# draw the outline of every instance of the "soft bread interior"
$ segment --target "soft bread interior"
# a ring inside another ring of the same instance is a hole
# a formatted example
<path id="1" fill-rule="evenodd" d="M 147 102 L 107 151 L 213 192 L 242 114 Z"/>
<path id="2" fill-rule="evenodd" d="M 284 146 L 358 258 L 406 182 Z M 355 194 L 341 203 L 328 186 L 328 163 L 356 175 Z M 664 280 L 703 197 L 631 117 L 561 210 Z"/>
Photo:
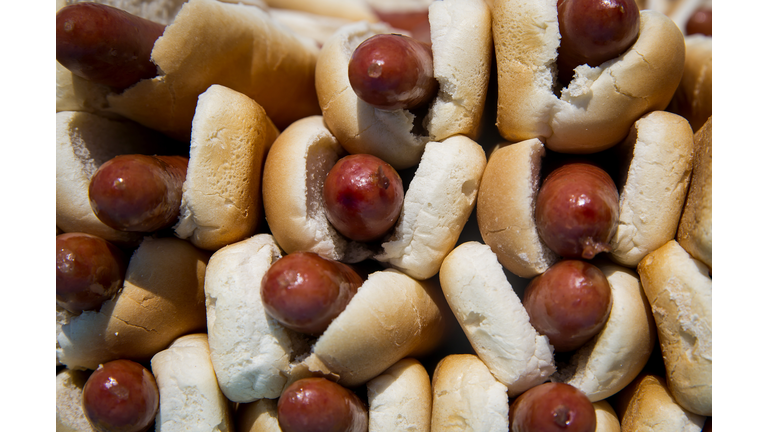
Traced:
<path id="1" fill-rule="evenodd" d="M 82 394 L 83 388 L 91 372 L 78 370 L 64 369 L 57 373 L 56 382 L 56 431 L 61 432 L 92 432 L 94 431 L 84 414 L 82 406 Z"/>
<path id="2" fill-rule="evenodd" d="M 555 371 L 553 349 L 545 336 L 539 335 L 530 323 L 528 315 L 519 298 L 506 278 L 502 266 L 489 246 L 476 242 L 467 242 L 456 247 L 444 260 L 439 275 L 442 288 L 446 299 L 458 322 L 478 356 L 498 380 L 507 386 L 510 396 L 515 396 L 536 385 L 545 382 Z"/>
<path id="3" fill-rule="evenodd" d="M 509 404 L 505 385 L 499 382 L 489 370 L 485 363 L 473 354 L 453 354 L 442 359 L 438 364 L 433 374 L 433 398 L 431 431 L 472 431 L 505 432 L 509 431 Z"/>

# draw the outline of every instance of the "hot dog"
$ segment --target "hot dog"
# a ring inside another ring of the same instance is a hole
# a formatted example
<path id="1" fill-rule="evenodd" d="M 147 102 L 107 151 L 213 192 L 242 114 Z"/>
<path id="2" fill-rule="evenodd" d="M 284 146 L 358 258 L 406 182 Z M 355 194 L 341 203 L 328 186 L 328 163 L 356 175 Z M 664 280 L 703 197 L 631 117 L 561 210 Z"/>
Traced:
<path id="1" fill-rule="evenodd" d="M 261 104 L 277 127 L 282 128 L 299 118 L 320 112 L 314 88 L 314 70 L 318 49 L 313 41 L 299 36 L 273 21 L 263 9 L 249 5 L 224 3 L 211 0 L 192 0 L 184 4 L 176 17 L 152 48 L 152 60 L 162 73 L 150 79 L 142 80 L 120 93 L 106 92 L 101 100 L 92 93 L 104 94 L 100 85 L 73 80 L 74 92 L 77 99 L 93 100 L 91 106 L 95 109 L 120 115 L 183 141 L 189 140 L 191 127 L 198 96 L 214 83 L 223 85 L 247 95 Z M 213 16 L 228 25 L 213 25 Z M 208 45 L 195 44 L 194 40 L 208 40 Z M 209 64 L 218 64 L 212 69 Z"/>
<path id="2" fill-rule="evenodd" d="M 278 398 L 286 386 L 297 379 L 317 375 L 333 377 L 342 385 L 352 387 L 365 383 L 408 355 L 416 355 L 432 348 L 439 340 L 443 324 L 439 303 L 431 286 L 413 279 L 395 270 L 380 271 L 370 274 L 346 307 L 317 339 L 290 330 L 265 313 L 259 287 L 266 271 L 283 256 L 274 239 L 267 234 L 259 234 L 247 240 L 226 246 L 213 254 L 206 275 L 206 294 L 208 309 L 208 331 L 212 361 L 222 390 L 229 400 L 245 403 L 264 398 Z M 412 302 L 414 308 L 397 310 L 401 302 Z"/>
<path id="3" fill-rule="evenodd" d="M 275 142 L 266 159 L 264 170 L 263 193 L 266 219 L 277 242 L 285 252 L 312 251 L 324 257 L 350 263 L 359 262 L 369 258 L 392 266 L 417 279 L 427 279 L 437 274 L 441 261 L 454 245 L 473 208 L 479 179 L 485 166 L 485 156 L 481 146 L 465 136 L 454 136 L 442 142 L 431 142 L 427 145 L 403 198 L 402 210 L 394 227 L 385 237 L 369 243 L 351 240 L 337 231 L 326 217 L 322 195 L 323 183 L 335 163 L 347 154 L 319 116 L 313 116 L 296 122 L 283 132 Z"/>
<path id="4" fill-rule="evenodd" d="M 203 282 L 209 255 L 184 241 L 172 238 L 155 238 L 147 237 L 142 242 L 132 256 L 128 264 L 124 284 L 118 295 L 104 302 L 99 309 L 82 313 L 78 315 L 69 314 L 62 317 L 64 321 L 57 335 L 57 360 L 70 369 L 95 369 L 101 363 L 117 359 L 148 361 L 155 354 L 166 347 L 180 335 L 205 329 L 205 311 Z"/>
<path id="5" fill-rule="evenodd" d="M 404 358 L 396 363 L 376 377 L 366 383 L 368 403 L 368 432 L 382 432 L 396 430 L 408 430 L 416 432 L 426 432 L 431 430 L 432 406 L 431 380 L 428 372 L 420 362 L 413 358 Z"/>
<path id="6" fill-rule="evenodd" d="M 350 86 L 349 69 L 350 59 L 355 48 L 371 36 L 391 32 L 386 26 L 366 23 L 359 23 L 342 28 L 324 46 L 318 58 L 316 83 L 320 105 L 328 127 L 348 153 L 370 153 L 382 159 L 398 170 L 417 165 L 427 141 L 441 141 L 452 135 L 461 134 L 476 138 L 479 131 L 490 71 L 491 54 L 490 11 L 484 1 L 467 2 L 442 1 L 430 4 L 431 44 L 434 76 L 441 85 L 437 97 L 430 102 L 425 118 L 405 110 L 380 110 L 359 99 Z M 462 50 L 454 50 L 456 45 L 462 45 Z"/>
<path id="7" fill-rule="evenodd" d="M 560 95 L 555 93 L 554 67 L 558 48 L 558 4 L 555 0 L 535 3 L 508 0 L 494 2 L 494 36 L 498 71 L 499 93 L 497 120 L 499 133 L 512 143 L 538 137 L 551 150 L 569 153 L 591 153 L 609 148 L 622 140 L 633 123 L 642 115 L 651 111 L 664 109 L 671 99 L 682 77 L 685 55 L 685 46 L 682 34 L 672 20 L 656 11 L 641 11 L 638 38 L 625 53 L 596 67 L 577 67 L 575 78 L 564 85 Z"/>
<path id="8" fill-rule="evenodd" d="M 637 120 L 623 143 L 601 154 L 609 161 L 603 164 L 613 166 L 611 172 L 619 192 L 618 221 L 608 246 L 610 258 L 632 269 L 648 253 L 674 237 L 690 180 L 693 156 L 692 132 L 687 121 L 678 115 L 656 110 Z M 509 270 L 521 277 L 533 277 L 551 266 L 561 258 L 542 238 L 536 218 L 536 202 L 540 193 L 541 171 L 547 169 L 544 144 L 537 138 L 518 143 L 501 145 L 491 153 L 478 193 L 477 216 L 482 238 L 499 257 L 499 261 Z"/>
<path id="9" fill-rule="evenodd" d="M 311 430 L 341 430 L 351 432 L 366 432 L 368 424 L 367 410 L 358 396 L 348 389 L 334 382 L 322 377 L 310 377 L 297 380 L 288 386 L 283 392 L 278 400 L 277 409 L 278 422 L 282 431 L 287 432 L 299 432 Z"/>

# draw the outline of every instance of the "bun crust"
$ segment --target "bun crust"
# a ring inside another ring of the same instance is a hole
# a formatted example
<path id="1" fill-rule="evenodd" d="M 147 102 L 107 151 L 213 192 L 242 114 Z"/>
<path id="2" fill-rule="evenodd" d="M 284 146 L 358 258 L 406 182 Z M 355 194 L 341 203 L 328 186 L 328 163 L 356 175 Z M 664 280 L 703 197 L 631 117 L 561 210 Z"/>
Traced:
<path id="1" fill-rule="evenodd" d="M 621 422 L 622 430 L 632 431 L 675 432 L 697 432 L 701 431 L 705 421 L 705 417 L 689 412 L 677 404 L 662 378 L 653 375 L 643 374 L 635 379 L 632 383 L 620 392 L 615 401 L 616 410 Z"/>
<path id="2" fill-rule="evenodd" d="M 482 178 L 477 201 L 477 221 L 483 241 L 489 246 L 503 266 L 516 275 L 526 278 L 531 278 L 542 273 L 559 260 L 559 256 L 546 246 L 540 238 L 537 230 L 534 213 L 535 203 L 539 189 L 542 160 L 546 152 L 543 143 L 537 139 L 532 139 L 514 144 L 506 144 L 494 149 L 490 156 Z"/>
<path id="3" fill-rule="evenodd" d="M 444 307 L 437 285 L 429 281 L 418 281 L 392 268 L 370 274 L 343 312 L 336 317 L 315 343 L 311 355 L 300 365 L 310 371 L 338 378 L 338 383 L 349 388 L 364 384 L 403 358 L 427 354 L 441 342 L 445 331 L 446 322 L 442 315 Z"/>
<path id="4" fill-rule="evenodd" d="M 174 340 L 182 335 L 204 330 L 206 325 L 204 286 L 205 273 L 209 255 L 181 239 L 146 237 L 130 259 L 127 269 L 123 288 L 115 297 L 103 303 L 98 311 L 86 311 L 72 318 L 62 326 L 57 338 L 60 346 L 57 350 L 57 357 L 61 363 L 71 369 L 96 369 L 100 363 L 122 358 L 143 362 L 149 361 L 153 355 L 164 349 Z"/>
<path id="5" fill-rule="evenodd" d="M 156 379 L 160 395 L 160 406 L 155 422 L 157 431 L 167 432 L 188 431 L 191 424 L 202 430 L 210 430 L 235 431 L 229 403 L 219 388 L 215 373 L 211 363 L 207 335 L 199 333 L 183 336 L 177 339 L 166 349 L 154 355 L 151 361 L 151 370 Z"/>
<path id="6" fill-rule="evenodd" d="M 676 401 L 687 410 L 703 416 L 712 416 L 712 280 L 705 265 L 691 257 L 676 241 L 672 240 L 663 246 L 645 257 L 638 267 L 644 290 L 652 308 L 667 374 L 667 384 Z"/>
<path id="7" fill-rule="evenodd" d="M 188 239 L 197 247 L 209 250 L 216 250 L 228 244 L 242 240 L 256 233 L 262 210 L 261 189 L 262 168 L 267 153 L 279 132 L 260 105 L 243 94 L 219 85 L 213 85 L 199 97 L 192 128 L 190 155 L 186 178 L 184 182 L 179 221 L 174 227 L 177 237 Z"/>
<path id="8" fill-rule="evenodd" d="M 257 401 L 245 404 L 241 404 L 237 411 L 237 432 L 282 432 L 277 419 L 277 399 L 259 399 Z"/>
<path id="9" fill-rule="evenodd" d="M 431 423 L 432 403 L 431 381 L 426 369 L 416 360 L 412 358 L 404 358 L 367 383 L 369 432 L 411 431 L 416 432 L 429 432 Z"/>
<path id="10" fill-rule="evenodd" d="M 88 371 L 78 370 L 64 369 L 57 373 L 56 382 L 56 432 L 95 432 L 85 416 L 82 406 L 82 394 L 83 388 L 90 374 Z"/>
<path id="11" fill-rule="evenodd" d="M 712 56 L 712 37 L 697 34 L 685 37 L 686 52 L 685 68 L 681 82 L 667 110 L 674 112 L 688 119 L 694 132 L 698 131 L 712 114 L 712 75 L 713 71 Z"/>
<path id="12" fill-rule="evenodd" d="M 712 122 L 711 118 L 698 130 L 694 137 L 694 155 L 692 176 L 686 202 L 678 228 L 677 235 L 677 241 L 694 258 L 703 262 L 712 270 Z"/>
<path id="13" fill-rule="evenodd" d="M 644 256 L 675 237 L 689 184 L 693 165 L 693 133 L 687 121 L 678 115 L 662 111 L 655 111 L 644 116 L 636 121 L 624 142 L 616 148 L 617 152 L 625 152 L 631 159 L 617 184 L 620 192 L 618 225 L 616 233 L 610 242 L 610 258 L 626 267 L 635 268 Z"/>
<path id="14" fill-rule="evenodd" d="M 528 314 L 506 278 L 503 269 L 489 246 L 476 242 L 467 242 L 456 247 L 444 260 L 438 276 L 446 299 L 458 322 L 478 356 L 487 366 L 496 379 L 507 386 L 510 396 L 515 396 L 536 385 L 545 382 L 555 370 L 552 348 L 545 336 L 539 335 L 530 323 Z"/>
<path id="15" fill-rule="evenodd" d="M 621 432 L 621 426 L 617 415 L 614 409 L 608 402 L 603 400 L 604 401 L 593 402 L 593 407 L 595 408 L 596 418 L 596 427 L 595 432 Z"/>
<path id="16" fill-rule="evenodd" d="M 664 109 L 670 101 L 682 77 L 685 58 L 685 45 L 683 35 L 672 20 L 660 13 L 647 10 L 641 11 L 638 39 L 624 54 L 597 67 L 581 66 L 576 69 L 576 75 L 558 99 L 553 90 L 559 36 L 556 0 L 544 2 L 528 2 L 513 0 L 494 3 L 494 37 L 498 70 L 499 91 L 497 124 L 502 137 L 513 142 L 539 137 L 550 150 L 567 153 L 591 153 L 607 149 L 622 140 L 635 120 L 647 112 Z"/>
<path id="17" fill-rule="evenodd" d="M 472 431 L 505 432 L 509 431 L 509 404 L 505 386 L 494 378 L 487 367 L 477 356 L 470 354 L 453 354 L 442 359 L 436 367 L 433 376 L 433 388 L 432 425 L 431 432 L 450 431 Z"/>
<path id="18" fill-rule="evenodd" d="M 578 388 L 593 402 L 603 400 L 615 394 L 630 383 L 642 370 L 650 357 L 656 342 L 656 328 L 651 308 L 645 296 L 639 277 L 634 271 L 604 260 L 593 262 L 605 274 L 611 288 L 613 303 L 609 317 L 600 333 L 572 354 L 566 362 L 557 364 L 558 369 L 552 377 L 552 381 L 563 382 Z"/>
<path id="19" fill-rule="evenodd" d="M 358 45 L 375 34 L 390 33 L 392 29 L 383 25 L 362 22 L 343 27 L 323 46 L 317 61 L 316 84 L 319 103 L 329 128 L 349 153 L 366 153 L 375 155 L 399 170 L 417 165 L 427 141 L 441 141 L 450 136 L 461 134 L 473 138 L 477 136 L 486 96 L 492 52 L 491 17 L 490 10 L 483 0 L 447 0 L 432 3 L 429 8 L 432 43 L 434 74 L 440 85 L 438 96 L 431 104 L 423 126 L 415 123 L 422 121 L 407 110 L 383 110 L 375 108 L 357 97 L 349 82 L 348 65 L 353 52 Z M 425 134 L 411 133 L 413 129 L 422 126 L 427 130 Z"/>

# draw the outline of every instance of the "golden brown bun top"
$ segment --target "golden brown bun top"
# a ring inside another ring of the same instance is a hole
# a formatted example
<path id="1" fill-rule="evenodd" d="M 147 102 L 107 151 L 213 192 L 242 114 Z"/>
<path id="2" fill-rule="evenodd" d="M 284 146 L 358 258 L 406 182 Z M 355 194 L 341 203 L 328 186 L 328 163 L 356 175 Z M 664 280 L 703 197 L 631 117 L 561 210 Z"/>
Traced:
<path id="1" fill-rule="evenodd" d="M 642 374 L 620 392 L 615 401 L 615 408 L 621 422 L 622 430 L 633 431 L 676 432 L 700 432 L 706 418 L 689 412 L 678 405 L 673 398 L 662 377 L 648 374 Z"/>

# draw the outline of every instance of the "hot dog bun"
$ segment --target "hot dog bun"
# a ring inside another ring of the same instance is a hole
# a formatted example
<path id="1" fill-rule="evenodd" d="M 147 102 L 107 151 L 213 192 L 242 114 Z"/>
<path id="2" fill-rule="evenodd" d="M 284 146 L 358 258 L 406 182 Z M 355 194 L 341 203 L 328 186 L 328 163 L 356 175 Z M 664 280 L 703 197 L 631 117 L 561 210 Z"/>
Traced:
<path id="1" fill-rule="evenodd" d="M 171 141 L 166 137 L 130 121 L 113 120 L 91 113 L 75 111 L 65 111 L 56 113 L 56 224 L 65 232 L 82 232 L 98 236 L 117 243 L 137 245 L 143 236 L 138 233 L 119 231 L 107 226 L 96 217 L 89 202 L 88 191 L 91 177 L 102 164 L 120 154 L 156 154 L 163 151 L 172 151 L 178 148 L 177 144 Z"/>
<path id="2" fill-rule="evenodd" d="M 141 81 L 120 93 L 108 92 L 104 100 L 94 101 L 95 108 L 125 117 L 179 140 L 188 142 L 198 96 L 214 84 L 220 84 L 247 95 L 261 105 L 278 128 L 282 129 L 299 118 L 320 113 L 314 85 L 315 65 L 319 49 L 314 41 L 296 34 L 274 20 L 261 8 L 239 3 L 228 3 L 211 0 L 191 0 L 186 2 L 164 33 L 156 42 L 152 51 L 152 60 L 161 72 L 159 76 Z M 102 86 L 73 79 L 75 98 L 79 100 L 91 100 L 104 91 Z M 195 42 L 205 40 L 205 45 Z"/>
<path id="3" fill-rule="evenodd" d="M 439 273 L 440 283 L 446 299 L 458 322 L 478 356 L 487 366 L 496 379 L 507 386 L 510 396 L 515 396 L 536 385 L 545 382 L 555 370 L 553 349 L 544 336 L 538 334 L 529 321 L 529 317 L 521 302 L 508 281 L 501 265 L 489 246 L 476 242 L 466 242 L 456 247 L 444 260 Z"/>
<path id="4" fill-rule="evenodd" d="M 122 290 L 113 298 L 104 302 L 99 310 L 86 311 L 69 319 L 57 336 L 57 359 L 70 369 L 95 369 L 101 363 L 116 359 L 128 359 L 138 361 L 149 361 L 154 354 L 164 349 L 174 340 L 182 335 L 205 329 L 206 324 L 203 283 L 209 255 L 180 239 L 146 237 L 133 254 L 128 265 Z"/>
<path id="5" fill-rule="evenodd" d="M 559 41 L 557 1 L 533 2 L 507 0 L 494 2 L 494 19 L 493 36 L 495 41 L 499 89 L 497 124 L 502 137 L 512 142 L 535 138 L 541 139 L 550 150 L 568 153 L 591 153 L 606 149 L 621 141 L 638 118 L 647 112 L 664 109 L 671 99 L 682 77 L 685 58 L 685 45 L 683 35 L 671 19 L 656 11 L 641 11 L 639 35 L 635 43 L 622 55 L 595 68 L 584 66 L 577 68 L 575 76 L 559 98 L 555 93 L 554 71 Z"/>
<path id="6" fill-rule="evenodd" d="M 703 263 L 691 257 L 674 239 L 645 257 L 637 267 L 644 290 L 652 308 L 667 374 L 667 384 L 676 401 L 687 410 L 703 416 L 712 416 L 712 281 L 707 268 Z"/>
<path id="7" fill-rule="evenodd" d="M 699 129 L 694 138 L 694 155 L 692 177 L 685 206 L 680 221 L 676 238 L 679 244 L 694 258 L 703 262 L 712 270 L 712 121 L 711 117 L 703 127 Z"/>
<path id="8" fill-rule="evenodd" d="M 189 163 L 184 184 L 179 221 L 174 227 L 177 237 L 188 239 L 197 247 L 209 250 L 215 250 L 255 234 L 262 215 L 261 182 L 263 163 L 269 149 L 279 132 L 261 106 L 247 96 L 223 86 L 214 85 L 200 95 L 193 121 Z"/>
<path id="9" fill-rule="evenodd" d="M 432 387 L 433 398 L 431 431 L 472 431 L 505 432 L 509 431 L 509 404 L 505 385 L 496 380 L 484 362 L 473 354 L 453 354 L 442 359 L 435 368 Z"/>
<path id="10" fill-rule="evenodd" d="M 270 8 L 287 9 L 308 12 L 318 15 L 323 15 L 341 18 L 352 21 L 358 21 L 362 20 L 377 23 L 378 19 L 365 0 L 269 0 L 265 0 L 267 4 Z"/>
<path id="11" fill-rule="evenodd" d="M 418 432 L 430 432 L 432 409 L 432 397 L 430 377 L 423 365 L 418 360 L 411 358 L 404 358 L 367 383 L 369 432 L 407 431 Z"/>
<path id="12" fill-rule="evenodd" d="M 686 50 L 685 67 L 681 82 L 672 100 L 666 110 L 676 113 L 688 119 L 694 132 L 698 131 L 712 114 L 712 75 L 713 71 L 712 56 L 712 37 L 699 34 L 685 36 Z"/>
<path id="13" fill-rule="evenodd" d="M 604 400 L 592 403 L 595 409 L 596 419 L 596 427 L 595 432 L 621 432 L 621 426 L 617 414 L 611 405 L 607 401 Z"/>
<path id="14" fill-rule="evenodd" d="M 617 183 L 620 192 L 618 229 L 610 242 L 610 258 L 625 266 L 635 268 L 644 256 L 675 237 L 690 180 L 693 161 L 693 133 L 687 121 L 678 115 L 662 111 L 655 111 L 645 115 L 636 121 L 622 144 L 611 150 L 617 152 L 616 160 L 626 161 Z"/>
<path id="15" fill-rule="evenodd" d="M 245 404 L 240 404 L 236 415 L 237 432 L 282 432 L 277 419 L 277 399 L 259 399 L 257 401 Z"/>
<path id="16" fill-rule="evenodd" d="M 94 432 L 94 431 L 84 414 L 82 406 L 82 394 L 83 388 L 90 374 L 90 371 L 78 370 L 64 369 L 57 373 L 56 382 L 56 432 Z"/>
<path id="17" fill-rule="evenodd" d="M 705 421 L 705 417 L 689 412 L 679 405 L 672 396 L 663 378 L 648 374 L 642 374 L 619 393 L 616 399 L 616 411 L 620 419 L 622 431 L 685 432 L 697 432 L 701 431 Z"/>
<path id="18" fill-rule="evenodd" d="M 351 241 L 336 231 L 326 218 L 322 193 L 323 182 L 336 161 L 347 154 L 318 115 L 295 122 L 278 137 L 267 156 L 264 169 L 263 192 L 266 219 L 277 242 L 285 252 L 313 251 L 327 258 L 353 263 L 372 258 L 395 268 L 419 280 L 427 279 L 437 274 L 441 262 L 455 244 L 474 207 L 480 180 L 485 166 L 485 154 L 481 146 L 465 136 L 457 135 L 440 142 L 431 142 L 427 144 L 418 167 L 405 193 L 403 208 L 392 233 L 382 240 L 381 248 L 374 244 Z"/>
<path id="19" fill-rule="evenodd" d="M 222 391 L 232 401 L 246 403 L 262 398 L 277 398 L 285 387 L 297 379 L 312 375 L 326 375 L 338 380 L 340 384 L 350 387 L 364 384 L 406 356 L 423 354 L 440 342 L 444 326 L 439 295 L 429 283 L 417 281 L 395 270 L 381 271 L 371 274 L 346 308 L 316 340 L 289 330 L 265 314 L 260 294 L 261 281 L 269 266 L 282 255 L 271 235 L 259 234 L 249 239 L 226 246 L 213 254 L 206 275 L 206 290 L 209 340 L 212 360 Z M 414 307 L 401 308 L 404 303 Z"/>
<path id="20" fill-rule="evenodd" d="M 540 175 L 542 160 L 546 152 L 544 145 L 539 139 L 535 138 L 514 144 L 504 144 L 494 149 L 489 157 L 481 182 L 477 202 L 477 221 L 482 239 L 496 255 L 499 261 L 504 267 L 520 277 L 531 278 L 542 273 L 560 259 L 539 237 L 534 215 L 534 207 L 540 184 Z"/>
<path id="21" fill-rule="evenodd" d="M 160 395 L 160 405 L 155 422 L 155 431 L 162 432 L 188 431 L 192 427 L 202 430 L 211 430 L 234 431 L 234 426 L 230 404 L 219 388 L 214 370 L 211 363 L 207 335 L 203 333 L 184 335 L 175 340 L 169 347 L 153 356 L 151 362 L 151 370 L 155 377 Z"/>
<path id="22" fill-rule="evenodd" d="M 490 74 L 491 48 L 491 16 L 489 8 L 482 0 L 462 1 L 447 0 L 430 4 L 430 14 L 434 75 L 440 84 L 440 90 L 436 99 L 432 102 L 422 125 L 414 124 L 419 120 L 407 110 L 388 111 L 375 108 L 357 97 L 349 84 L 348 67 L 353 50 L 362 42 L 375 34 L 388 33 L 392 30 L 384 25 L 361 22 L 341 28 L 323 47 L 318 58 L 316 77 L 318 97 L 327 126 L 349 153 L 368 153 L 383 159 L 398 170 L 417 165 L 427 141 L 441 141 L 450 136 L 460 134 L 473 138 L 477 137 Z M 412 133 L 413 128 L 423 126 L 427 131 L 422 134 Z"/>
<path id="23" fill-rule="evenodd" d="M 557 363 L 557 371 L 552 377 L 552 381 L 567 383 L 579 389 L 593 402 L 603 400 L 615 394 L 630 383 L 642 370 L 650 357 L 656 342 L 656 328 L 650 306 L 646 298 L 638 275 L 632 270 L 612 263 L 606 260 L 598 260 L 593 263 L 605 274 L 611 288 L 613 303 L 609 317 L 601 331 L 595 337 L 562 361 Z"/>

